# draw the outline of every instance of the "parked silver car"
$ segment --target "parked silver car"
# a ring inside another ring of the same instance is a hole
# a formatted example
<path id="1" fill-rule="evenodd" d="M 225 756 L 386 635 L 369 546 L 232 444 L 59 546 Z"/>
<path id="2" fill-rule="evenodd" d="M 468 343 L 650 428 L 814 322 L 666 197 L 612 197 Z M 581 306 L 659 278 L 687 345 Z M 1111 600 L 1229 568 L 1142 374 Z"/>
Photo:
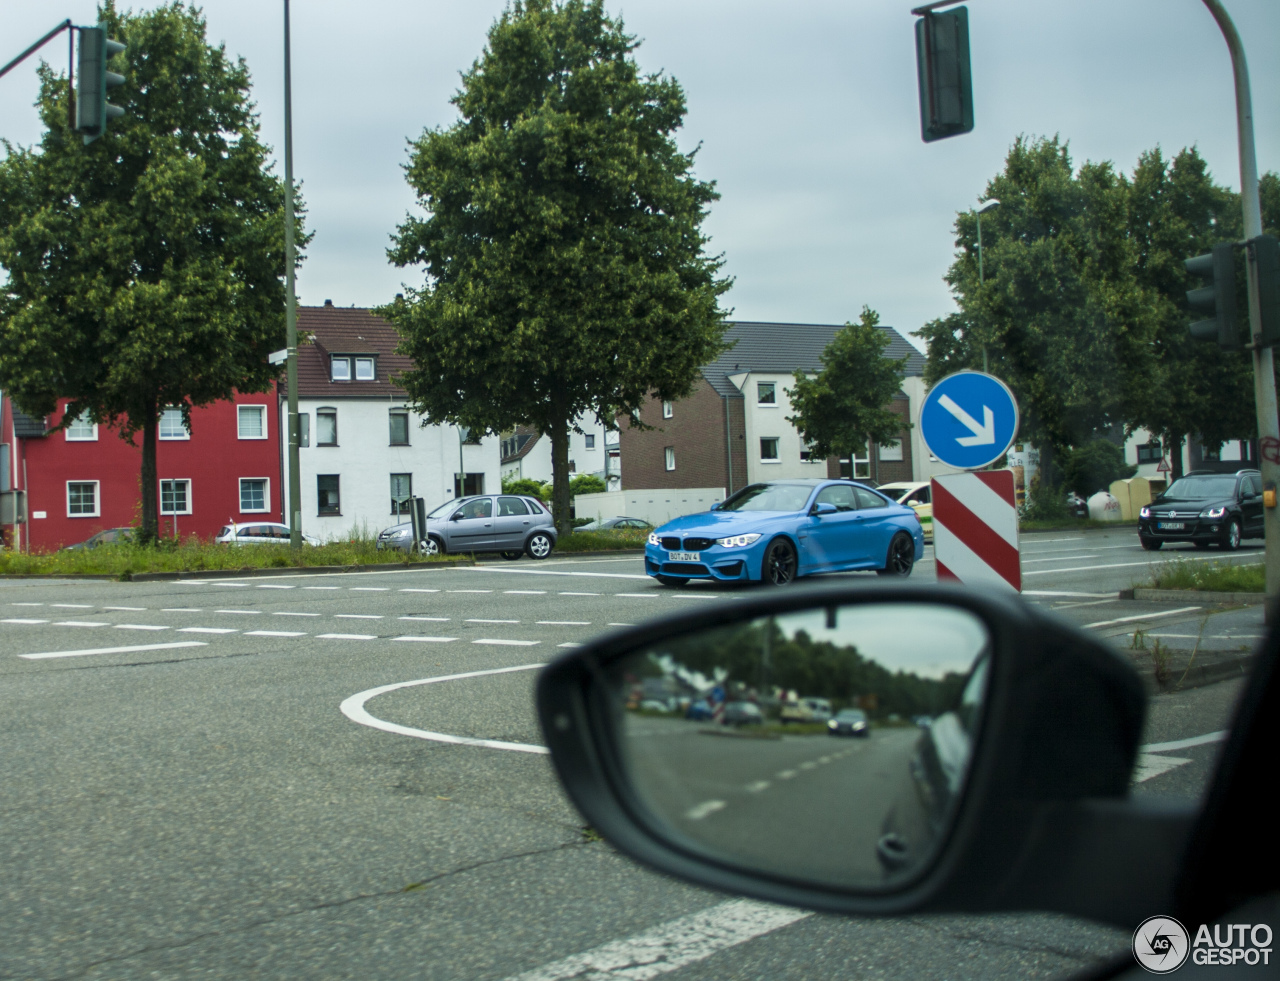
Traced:
<path id="1" fill-rule="evenodd" d="M 427 517 L 427 538 L 421 549 L 428 554 L 495 551 L 510 559 L 517 559 L 524 553 L 535 559 L 545 559 L 554 548 L 557 538 L 552 515 L 536 498 L 512 495 L 484 495 L 451 500 L 431 511 Z M 393 548 L 408 552 L 412 546 L 412 524 L 406 522 L 384 529 L 378 536 L 377 549 Z"/>
<path id="2" fill-rule="evenodd" d="M 288 525 L 275 522 L 254 522 L 250 523 L 234 523 L 222 526 L 215 538 L 216 542 L 222 544 L 290 544 L 290 529 Z M 304 534 L 302 538 L 303 544 L 317 547 L 321 544 L 320 540 Z"/>

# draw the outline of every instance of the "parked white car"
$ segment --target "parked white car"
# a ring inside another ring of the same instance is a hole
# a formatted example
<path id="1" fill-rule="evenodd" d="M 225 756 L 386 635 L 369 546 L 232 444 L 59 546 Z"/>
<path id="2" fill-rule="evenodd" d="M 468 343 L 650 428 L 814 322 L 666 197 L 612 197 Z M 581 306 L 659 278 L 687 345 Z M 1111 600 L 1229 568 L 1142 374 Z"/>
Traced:
<path id="1" fill-rule="evenodd" d="M 288 545 L 290 541 L 290 527 L 282 523 L 271 522 L 235 523 L 222 526 L 214 541 L 221 544 L 281 544 Z M 320 546 L 320 540 L 304 534 L 301 539 L 305 545 Z"/>

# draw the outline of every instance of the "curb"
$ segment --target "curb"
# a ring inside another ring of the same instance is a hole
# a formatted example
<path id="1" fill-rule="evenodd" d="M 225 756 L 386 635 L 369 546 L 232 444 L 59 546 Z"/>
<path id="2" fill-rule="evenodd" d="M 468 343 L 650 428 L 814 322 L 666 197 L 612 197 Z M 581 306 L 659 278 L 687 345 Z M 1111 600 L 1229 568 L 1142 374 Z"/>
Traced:
<path id="1" fill-rule="evenodd" d="M 190 579 L 237 579 L 241 578 L 336 574 L 376 571 L 390 571 L 398 569 L 424 571 L 435 569 L 475 565 L 474 560 L 463 558 L 449 558 L 428 563 L 390 563 L 362 565 L 303 567 L 274 567 L 258 569 L 185 571 L 145 573 L 134 573 L 121 577 L 124 581 L 139 582 L 171 581 Z M 100 576 L 95 578 L 115 579 L 115 576 Z"/>
<path id="2" fill-rule="evenodd" d="M 1250 605 L 1264 604 L 1266 599 L 1265 592 L 1239 592 L 1135 588 L 1120 591 L 1119 598 L 1126 599 L 1174 603 L 1198 600 L 1207 603 L 1242 603 Z"/>
<path id="3" fill-rule="evenodd" d="M 19 574 L 13 573 L 11 574 L 0 574 L 0 580 L 26 580 L 30 579 L 43 580 L 74 580 L 119 581 L 121 575 L 113 574 L 55 573 L 39 573 Z"/>
<path id="4" fill-rule="evenodd" d="M 1133 663 L 1149 694 L 1161 694 L 1203 687 L 1233 678 L 1248 676 L 1252 668 L 1256 654 L 1245 654 L 1219 660 L 1215 663 L 1195 664 L 1181 670 L 1176 667 L 1170 669 L 1166 680 L 1163 684 L 1156 679 L 1154 666 L 1150 664 Z"/>

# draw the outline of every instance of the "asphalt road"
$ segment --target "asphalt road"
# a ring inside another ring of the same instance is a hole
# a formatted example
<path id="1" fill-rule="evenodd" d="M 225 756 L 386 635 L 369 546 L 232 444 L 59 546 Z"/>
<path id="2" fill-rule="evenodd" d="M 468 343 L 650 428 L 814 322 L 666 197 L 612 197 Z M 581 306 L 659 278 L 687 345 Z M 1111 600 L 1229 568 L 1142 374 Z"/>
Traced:
<path id="1" fill-rule="evenodd" d="M 912 978 L 1053 977 L 1092 963 L 1127 944 L 1125 933 L 1059 916 L 928 917 L 873 922 L 742 905 L 638 868 L 585 830 L 550 773 L 529 704 L 535 665 L 605 629 L 703 603 L 749 599 L 751 591 L 659 590 L 642 575 L 638 556 L 489 564 L 475 569 L 143 584 L 0 581 L 0 749 L 4 778 L 0 850 L 0 978 L 408 978 L 471 979 L 609 977 L 580 968 L 668 953 L 671 979 L 859 977 Z M 1046 557 L 1045 591 L 1102 593 L 1137 558 L 1107 532 L 1082 536 L 1099 560 L 1049 552 L 1066 543 L 1028 536 L 1026 558 Z M 1153 699 L 1149 743 L 1175 743 L 1226 729 L 1238 685 L 1229 683 Z M 1203 791 L 1219 742 L 1145 753 L 1141 793 L 1195 795 Z M 1035 601 L 1057 606 L 1106 598 L 1038 596 Z M 1103 603 L 1092 618 L 1120 617 L 1124 604 Z M 1088 562 L 1118 567 L 1080 572 Z M 460 674 L 457 680 L 403 685 Z"/>

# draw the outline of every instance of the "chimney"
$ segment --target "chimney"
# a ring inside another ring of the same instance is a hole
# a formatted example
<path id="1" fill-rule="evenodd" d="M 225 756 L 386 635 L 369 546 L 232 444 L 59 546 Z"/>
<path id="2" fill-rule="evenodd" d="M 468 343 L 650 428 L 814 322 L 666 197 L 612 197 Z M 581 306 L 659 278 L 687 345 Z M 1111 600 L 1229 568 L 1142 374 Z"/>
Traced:
<path id="1" fill-rule="evenodd" d="M 333 308 L 333 303 L 331 299 L 325 299 L 324 303 L 324 307 L 329 308 Z"/>

